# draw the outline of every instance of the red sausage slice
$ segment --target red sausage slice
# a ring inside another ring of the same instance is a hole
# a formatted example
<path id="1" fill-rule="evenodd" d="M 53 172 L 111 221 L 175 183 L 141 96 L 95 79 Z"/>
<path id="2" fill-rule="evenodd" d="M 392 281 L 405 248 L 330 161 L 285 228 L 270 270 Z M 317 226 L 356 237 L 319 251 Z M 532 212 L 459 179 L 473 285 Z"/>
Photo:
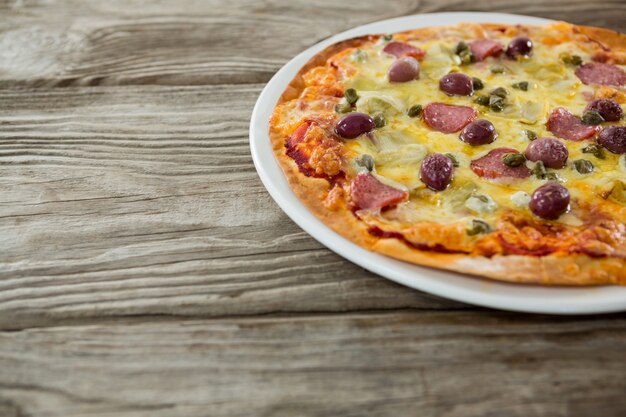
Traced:
<path id="1" fill-rule="evenodd" d="M 470 107 L 465 106 L 449 105 L 441 103 L 430 103 L 423 109 L 423 118 L 427 125 L 433 129 L 445 133 L 451 133 L 459 131 L 472 121 L 477 115 L 476 111 Z"/>
<path id="2" fill-rule="evenodd" d="M 506 166 L 502 160 L 503 155 L 510 153 L 520 153 L 516 150 L 511 148 L 497 148 L 492 150 L 484 156 L 471 162 L 470 167 L 478 176 L 492 179 L 505 177 L 514 178 L 528 178 L 531 174 L 530 169 L 525 164 L 515 167 Z"/>
<path id="3" fill-rule="evenodd" d="M 287 140 L 285 146 L 288 148 L 293 148 L 304 140 L 307 131 L 310 125 L 311 124 L 306 122 L 299 125 L 292 134 Z"/>
<path id="4" fill-rule="evenodd" d="M 564 139 L 575 141 L 580 141 L 592 137 L 601 128 L 598 126 L 591 126 L 583 124 L 581 120 L 562 107 L 560 107 L 553 110 L 549 117 L 546 125 L 548 130 L 554 134 L 557 137 Z"/>
<path id="5" fill-rule="evenodd" d="M 375 210 L 390 206 L 396 205 L 406 199 L 408 195 L 407 191 L 400 190 L 382 183 L 375 176 L 370 173 L 359 173 L 352 181 L 350 189 L 350 195 L 352 202 L 357 209 Z"/>
<path id="6" fill-rule="evenodd" d="M 384 46 L 383 51 L 384 52 L 399 58 L 403 56 L 411 56 L 417 59 L 421 59 L 425 55 L 425 51 L 405 43 L 392 41 L 388 43 Z"/>
<path id="7" fill-rule="evenodd" d="M 575 72 L 576 76 L 585 84 L 594 84 L 618 86 L 626 85 L 626 73 L 620 68 L 614 65 L 594 62 L 585 64 L 577 68 Z"/>
<path id="8" fill-rule="evenodd" d="M 470 50 L 476 61 L 482 61 L 488 57 L 493 56 L 495 57 L 501 54 L 503 50 L 503 45 L 499 42 L 489 39 L 479 39 L 473 41 L 469 43 Z"/>
<path id="9" fill-rule="evenodd" d="M 311 124 L 305 122 L 298 127 L 286 141 L 285 146 L 286 150 L 286 154 L 294 160 L 298 166 L 300 172 L 307 176 L 314 176 L 315 172 L 311 168 L 307 167 L 309 156 L 302 150 L 297 147 L 297 145 L 303 142 L 310 125 Z"/>

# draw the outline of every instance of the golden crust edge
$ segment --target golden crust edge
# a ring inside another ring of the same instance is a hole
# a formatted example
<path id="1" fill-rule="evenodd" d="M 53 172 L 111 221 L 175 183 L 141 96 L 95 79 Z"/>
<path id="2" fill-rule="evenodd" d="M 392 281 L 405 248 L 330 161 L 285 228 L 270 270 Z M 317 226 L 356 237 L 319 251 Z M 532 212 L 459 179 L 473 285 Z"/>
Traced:
<path id="1" fill-rule="evenodd" d="M 323 197 L 330 189 L 330 184 L 324 179 L 309 177 L 301 174 L 295 162 L 284 153 L 285 137 L 270 127 L 269 134 L 274 153 L 293 191 L 302 203 L 321 221 L 341 236 L 362 247 L 389 257 L 414 264 L 513 283 L 550 285 L 581 286 L 614 284 L 626 286 L 626 266 L 623 259 L 614 257 L 594 258 L 584 255 L 551 255 L 539 257 L 533 256 L 513 255 L 486 257 L 418 250 L 395 238 L 378 238 L 369 234 L 365 223 L 357 220 L 351 212 L 344 207 L 334 210 L 327 209 L 323 203 Z M 373 38 L 377 35 L 367 35 L 339 42 L 329 46 L 315 55 L 301 68 L 280 97 L 276 105 L 298 97 L 304 87 L 302 75 L 315 66 L 322 65 L 333 55 L 345 49 L 357 46 Z M 614 49 L 625 50 L 626 35 L 606 29 L 567 24 L 595 40 Z M 431 27 L 406 31 L 412 35 L 431 33 Z M 508 26 L 499 24 L 477 24 L 485 29 Z"/>
<path id="2" fill-rule="evenodd" d="M 571 25 L 581 33 L 609 48 L 616 51 L 626 51 L 626 35 L 619 32 L 607 29 L 588 26 Z"/>

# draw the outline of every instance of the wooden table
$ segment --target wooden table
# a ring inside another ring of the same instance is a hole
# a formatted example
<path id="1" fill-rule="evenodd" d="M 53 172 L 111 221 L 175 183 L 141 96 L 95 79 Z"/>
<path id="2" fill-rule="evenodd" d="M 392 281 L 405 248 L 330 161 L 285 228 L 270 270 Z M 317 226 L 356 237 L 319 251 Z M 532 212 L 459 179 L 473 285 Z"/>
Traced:
<path id="1" fill-rule="evenodd" d="M 292 223 L 273 202 L 257 177 L 248 148 L 248 124 L 253 105 L 265 82 L 293 55 L 334 33 L 375 20 L 409 14 L 447 10 L 499 11 L 535 15 L 625 30 L 626 3 L 619 0 L 545 0 L 409 1 L 363 0 L 359 2 L 312 0 L 42 1 L 0 0 L 0 417 L 41 416 L 279 416 L 626 416 L 626 314 L 590 317 L 553 317 L 507 313 L 471 307 L 402 287 L 367 272 L 327 250 Z"/>

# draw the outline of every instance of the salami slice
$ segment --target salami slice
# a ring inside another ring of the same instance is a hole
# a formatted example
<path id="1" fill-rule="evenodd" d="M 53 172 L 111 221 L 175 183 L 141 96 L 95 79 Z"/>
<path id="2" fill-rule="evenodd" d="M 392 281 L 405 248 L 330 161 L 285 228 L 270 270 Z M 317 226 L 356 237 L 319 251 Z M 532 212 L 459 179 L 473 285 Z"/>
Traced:
<path id="1" fill-rule="evenodd" d="M 306 122 L 299 125 L 292 134 L 287 140 L 285 145 L 288 149 L 293 148 L 304 140 L 307 131 L 310 125 L 311 124 Z"/>
<path id="2" fill-rule="evenodd" d="M 499 42 L 489 39 L 478 39 L 470 42 L 469 46 L 471 52 L 474 57 L 475 61 L 482 61 L 488 57 L 493 56 L 497 56 L 501 54 L 503 50 L 503 45 Z"/>
<path id="3" fill-rule="evenodd" d="M 286 154 L 293 159 L 302 173 L 307 176 L 313 176 L 314 172 L 307 164 L 310 156 L 303 151 L 304 150 L 299 149 L 297 145 L 303 142 L 310 125 L 311 124 L 305 122 L 300 125 L 285 142 Z"/>
<path id="4" fill-rule="evenodd" d="M 481 177 L 489 178 L 493 179 L 498 178 L 528 178 L 531 174 L 530 169 L 524 164 L 514 167 L 505 165 L 502 158 L 505 154 L 512 153 L 519 153 L 516 149 L 502 147 L 494 149 L 481 158 L 471 161 L 470 167 L 474 173 Z"/>
<path id="5" fill-rule="evenodd" d="M 408 195 L 407 192 L 387 185 L 378 180 L 375 176 L 370 173 L 361 173 L 352 180 L 350 191 L 350 195 L 353 205 L 358 209 L 375 210 L 390 206 L 396 205 L 406 199 Z"/>
<path id="6" fill-rule="evenodd" d="M 619 67 L 615 65 L 603 63 L 594 62 L 585 64 L 577 68 L 575 72 L 576 76 L 585 84 L 594 84 L 618 86 L 626 85 L 626 73 Z"/>
<path id="7" fill-rule="evenodd" d="M 583 124 L 581 120 L 562 107 L 560 107 L 553 110 L 548 119 L 546 126 L 549 131 L 559 138 L 575 141 L 580 141 L 592 137 L 601 128 L 598 126 L 592 126 Z"/>
<path id="8" fill-rule="evenodd" d="M 423 111 L 423 117 L 426 124 L 433 129 L 445 133 L 453 133 L 461 130 L 475 118 L 477 114 L 475 110 L 470 107 L 464 106 L 451 105 L 440 103 L 431 103 L 426 105 Z"/>
<path id="9" fill-rule="evenodd" d="M 384 52 L 399 58 L 403 56 L 409 56 L 413 57 L 417 59 L 421 59 L 425 55 L 425 51 L 405 43 L 392 41 L 392 42 L 387 43 L 383 49 L 383 53 Z"/>

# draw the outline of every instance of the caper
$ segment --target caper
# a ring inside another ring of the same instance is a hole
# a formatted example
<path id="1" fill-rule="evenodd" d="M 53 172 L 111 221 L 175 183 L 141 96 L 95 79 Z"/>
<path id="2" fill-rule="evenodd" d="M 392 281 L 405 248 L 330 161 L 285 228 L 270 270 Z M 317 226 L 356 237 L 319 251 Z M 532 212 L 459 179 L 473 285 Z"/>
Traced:
<path id="1" fill-rule="evenodd" d="M 498 87 L 490 92 L 490 95 L 494 96 L 494 95 L 502 98 L 506 98 L 507 94 L 508 96 L 508 91 L 502 87 Z"/>
<path id="2" fill-rule="evenodd" d="M 474 62 L 474 58 L 469 47 L 467 43 L 460 41 L 456 46 L 454 50 L 455 54 L 459 56 L 461 64 L 468 64 L 472 62 Z"/>
<path id="3" fill-rule="evenodd" d="M 510 167 L 517 167 L 523 165 L 526 159 L 521 153 L 507 153 L 502 156 L 502 160 L 504 164 Z"/>
<path id="4" fill-rule="evenodd" d="M 579 66 L 583 64 L 582 58 L 578 55 L 570 55 L 566 53 L 559 54 L 561 59 L 565 64 L 573 66 Z"/>
<path id="5" fill-rule="evenodd" d="M 386 42 L 388 42 L 392 40 L 393 36 L 392 34 L 386 34 L 382 36 L 382 39 Z"/>
<path id="6" fill-rule="evenodd" d="M 490 100 L 489 96 L 482 95 L 478 95 L 474 100 L 474 102 L 480 105 L 485 106 L 489 106 L 490 102 Z"/>
<path id="7" fill-rule="evenodd" d="M 472 77 L 472 82 L 474 91 L 475 90 L 480 90 L 484 88 L 484 84 L 482 80 L 476 77 Z"/>
<path id="8" fill-rule="evenodd" d="M 359 97 L 355 89 L 353 88 L 349 88 L 344 92 L 344 96 L 347 102 L 351 105 L 355 104 Z"/>
<path id="9" fill-rule="evenodd" d="M 546 170 L 544 163 L 541 161 L 537 161 L 532 171 L 532 174 L 538 179 L 542 179 L 546 178 L 547 171 Z"/>
<path id="10" fill-rule="evenodd" d="M 533 131 L 529 130 L 524 130 L 524 132 L 527 137 L 530 141 L 533 141 L 537 139 L 538 138 L 537 134 Z"/>
<path id="11" fill-rule="evenodd" d="M 578 55 L 572 55 L 571 58 L 571 64 L 575 66 L 579 66 L 583 64 L 582 58 Z"/>
<path id="12" fill-rule="evenodd" d="M 522 81 L 517 83 L 512 84 L 512 87 L 523 91 L 528 91 L 529 85 L 530 84 L 526 81 Z"/>
<path id="13" fill-rule="evenodd" d="M 367 56 L 367 54 L 363 51 L 360 49 L 356 49 L 350 56 L 350 58 L 354 61 L 359 62 L 363 62 Z"/>
<path id="14" fill-rule="evenodd" d="M 492 111 L 496 112 L 500 112 L 504 109 L 505 105 L 504 99 L 502 97 L 495 95 L 491 95 L 489 98 L 489 106 Z"/>
<path id="15" fill-rule="evenodd" d="M 491 73 L 495 74 L 499 74 L 504 73 L 504 67 L 503 67 L 499 65 L 496 65 L 490 68 Z"/>
<path id="16" fill-rule="evenodd" d="M 453 167 L 459 167 L 459 162 L 457 158 L 453 155 L 450 153 L 445 153 L 444 155 L 450 159 L 452 161 Z"/>
<path id="17" fill-rule="evenodd" d="M 461 61 L 461 64 L 466 65 L 471 63 L 474 62 L 474 57 L 472 53 L 471 53 L 469 49 L 467 49 L 458 54 L 459 57 Z"/>
<path id="18" fill-rule="evenodd" d="M 596 158 L 601 159 L 605 159 L 605 155 L 602 147 L 597 144 L 591 144 L 587 146 L 583 148 L 582 147 L 582 152 L 585 153 L 593 154 Z"/>
<path id="19" fill-rule="evenodd" d="M 593 164 L 588 160 L 583 159 L 579 159 L 574 161 L 573 164 L 576 170 L 581 174 L 587 174 L 593 172 L 594 168 Z"/>
<path id="20" fill-rule="evenodd" d="M 387 123 L 387 122 L 383 114 L 379 113 L 375 115 L 374 116 L 373 118 L 376 128 L 380 128 L 384 127 Z"/>
<path id="21" fill-rule="evenodd" d="M 604 120 L 604 119 L 598 112 L 591 110 L 584 113 L 581 119 L 584 124 L 589 125 L 598 125 L 605 121 Z"/>
<path id="22" fill-rule="evenodd" d="M 341 114 L 350 112 L 352 110 L 352 106 L 346 102 L 341 102 L 335 105 L 335 112 L 339 113 Z"/>
<path id="23" fill-rule="evenodd" d="M 469 51 L 469 46 L 466 42 L 462 41 L 461 41 L 456 45 L 455 50 L 455 54 L 459 55 L 460 54 L 464 51 Z"/>
<path id="24" fill-rule="evenodd" d="M 373 170 L 374 166 L 374 160 L 372 156 L 368 154 L 362 154 L 355 158 L 355 160 L 354 160 L 357 165 L 366 169 L 370 172 Z"/>
<path id="25" fill-rule="evenodd" d="M 559 177 L 556 173 L 552 172 L 547 172 L 545 176 L 545 179 L 548 181 L 559 181 Z"/>
<path id="26" fill-rule="evenodd" d="M 415 117 L 419 116 L 422 112 L 423 108 L 421 104 L 418 104 L 414 105 L 408 109 L 407 113 L 409 117 Z"/>
<path id="27" fill-rule="evenodd" d="M 471 236 L 479 234 L 489 233 L 491 231 L 491 227 L 485 222 L 481 220 L 475 219 L 473 219 L 471 225 L 466 231 L 469 236 Z"/>

